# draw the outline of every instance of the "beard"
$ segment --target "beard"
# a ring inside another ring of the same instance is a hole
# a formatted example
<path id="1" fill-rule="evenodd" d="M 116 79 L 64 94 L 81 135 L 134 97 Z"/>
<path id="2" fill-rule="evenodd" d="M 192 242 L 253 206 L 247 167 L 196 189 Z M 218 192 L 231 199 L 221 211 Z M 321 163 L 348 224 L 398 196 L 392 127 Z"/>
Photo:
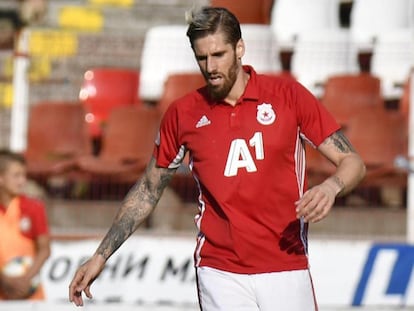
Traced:
<path id="1" fill-rule="evenodd" d="M 213 100 L 217 101 L 225 99 L 231 90 L 237 78 L 238 66 L 236 54 L 232 65 L 228 71 L 227 76 L 226 74 L 222 74 L 215 72 L 211 74 L 204 73 L 205 78 L 207 81 L 207 88 L 209 95 Z M 213 85 L 208 82 L 208 77 L 211 75 L 215 75 L 220 74 L 223 79 L 223 84 L 219 85 Z"/>

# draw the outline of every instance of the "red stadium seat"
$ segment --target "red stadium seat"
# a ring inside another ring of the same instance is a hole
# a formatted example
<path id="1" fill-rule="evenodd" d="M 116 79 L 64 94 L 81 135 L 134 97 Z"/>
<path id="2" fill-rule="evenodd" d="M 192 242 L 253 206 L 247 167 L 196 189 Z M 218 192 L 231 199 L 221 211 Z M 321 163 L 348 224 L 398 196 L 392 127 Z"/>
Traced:
<path id="1" fill-rule="evenodd" d="M 140 103 L 138 96 L 139 78 L 138 70 L 118 68 L 93 68 L 85 72 L 82 86 L 79 95 L 80 100 L 84 104 L 86 112 L 85 119 L 88 124 L 91 137 L 100 137 L 102 133 L 102 128 L 107 120 L 110 113 L 115 107 L 130 105 L 139 105 Z"/>
<path id="2" fill-rule="evenodd" d="M 46 178 L 58 174 L 63 173 L 73 165 L 73 161 L 79 156 L 87 154 L 91 154 L 91 147 L 86 125 L 84 121 L 85 112 L 83 107 L 80 103 L 66 102 L 39 102 L 31 107 L 29 116 L 28 127 L 27 148 L 25 152 L 28 173 L 29 177 L 37 179 Z"/>
<path id="3" fill-rule="evenodd" d="M 87 180 L 98 180 L 110 182 L 118 182 L 131 183 L 136 181 L 141 175 L 152 153 L 159 124 L 159 115 L 155 109 L 146 107 L 125 106 L 114 108 L 108 117 L 107 124 L 103 133 L 102 148 L 99 156 L 87 156 L 83 157 L 78 160 L 78 167 Z"/>
<path id="4" fill-rule="evenodd" d="M 330 76 L 327 80 L 324 86 L 324 91 L 321 100 L 323 104 L 333 115 L 342 126 L 346 126 L 347 122 L 356 114 L 358 114 L 360 109 L 375 106 L 382 107 L 383 103 L 380 86 L 380 79 L 367 73 L 360 73 L 358 74 L 347 74 Z"/>
<path id="5" fill-rule="evenodd" d="M 189 72 L 185 73 L 175 73 L 169 75 L 166 81 L 163 89 L 163 93 L 160 99 L 157 103 L 157 108 L 161 115 L 166 111 L 168 107 L 172 102 L 180 97 L 205 85 L 205 81 L 201 73 L 197 72 Z"/>
<path id="6" fill-rule="evenodd" d="M 224 7 L 230 10 L 238 19 L 242 24 L 269 24 L 271 12 L 274 0 L 257 0 L 253 1 L 249 0 L 211 0 L 210 2 L 211 6 L 216 7 Z"/>
<path id="7" fill-rule="evenodd" d="M 397 156 L 405 153 L 407 146 L 407 128 L 401 114 L 396 111 L 388 111 L 380 107 L 367 109 L 362 110 L 350 119 L 346 133 L 356 150 L 361 156 L 364 161 L 367 168 L 367 173 L 363 184 L 373 186 L 394 185 L 406 186 L 407 178 L 407 174 L 394 167 L 394 163 Z"/>

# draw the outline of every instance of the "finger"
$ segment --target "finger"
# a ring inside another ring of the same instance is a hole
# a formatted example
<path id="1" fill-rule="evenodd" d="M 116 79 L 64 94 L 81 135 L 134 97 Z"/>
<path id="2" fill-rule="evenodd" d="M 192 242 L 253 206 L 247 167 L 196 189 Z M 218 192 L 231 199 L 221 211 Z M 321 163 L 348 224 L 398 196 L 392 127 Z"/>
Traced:
<path id="1" fill-rule="evenodd" d="M 83 305 L 82 295 L 81 294 L 84 287 L 82 286 L 82 282 L 84 278 L 84 273 L 80 270 L 78 270 L 69 286 L 69 301 L 74 302 L 77 306 L 82 305 Z"/>
<path id="2" fill-rule="evenodd" d="M 89 299 L 92 299 L 93 297 L 90 291 L 90 286 L 87 286 L 84 291 L 86 295 Z"/>
<path id="3" fill-rule="evenodd" d="M 311 190 L 307 190 L 300 199 L 295 202 L 296 205 L 298 209 L 301 209 L 308 204 L 312 199 L 312 194 Z"/>
<path id="4" fill-rule="evenodd" d="M 82 292 L 75 292 L 73 298 L 73 302 L 74 302 L 76 306 L 83 306 L 83 303 Z"/>
<path id="5" fill-rule="evenodd" d="M 321 220 L 322 219 L 327 215 L 327 209 L 328 199 L 326 198 L 322 198 L 315 207 L 305 218 L 306 221 L 314 223 Z"/>
<path id="6" fill-rule="evenodd" d="M 302 200 L 296 208 L 297 218 L 304 217 L 309 214 L 310 211 L 314 209 L 315 205 L 316 205 L 315 200 L 312 196 L 308 195 L 307 197 Z"/>

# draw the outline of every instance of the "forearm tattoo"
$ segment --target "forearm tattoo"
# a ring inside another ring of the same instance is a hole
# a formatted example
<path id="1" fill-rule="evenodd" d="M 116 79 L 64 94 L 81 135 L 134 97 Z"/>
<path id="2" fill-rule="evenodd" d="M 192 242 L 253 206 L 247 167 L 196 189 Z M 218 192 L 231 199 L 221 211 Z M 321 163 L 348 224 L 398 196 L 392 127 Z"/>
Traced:
<path id="1" fill-rule="evenodd" d="M 344 153 L 355 152 L 355 151 L 351 144 L 344 134 L 339 130 L 331 135 L 324 143 L 329 144 L 333 144 L 338 152 Z"/>
<path id="2" fill-rule="evenodd" d="M 102 242 L 98 248 L 97 253 L 108 259 L 122 244 L 139 226 L 150 214 L 158 202 L 161 196 L 163 191 L 168 184 L 176 170 L 155 167 L 155 159 L 151 159 L 147 169 L 143 177 L 134 185 L 126 196 L 118 213 L 111 227 Z"/>
<path id="3" fill-rule="evenodd" d="M 338 177 L 339 176 L 333 175 L 331 178 L 334 183 L 338 186 L 340 190 L 337 195 L 341 195 L 344 191 L 345 187 L 345 183 Z"/>

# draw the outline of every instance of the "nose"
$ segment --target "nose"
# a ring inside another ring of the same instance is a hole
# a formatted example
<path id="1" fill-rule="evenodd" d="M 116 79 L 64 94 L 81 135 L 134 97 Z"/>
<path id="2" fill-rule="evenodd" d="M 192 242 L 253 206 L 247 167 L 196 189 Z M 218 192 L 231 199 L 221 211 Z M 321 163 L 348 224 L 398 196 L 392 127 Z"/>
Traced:
<path id="1" fill-rule="evenodd" d="M 206 69 L 208 73 L 212 73 L 216 71 L 217 67 L 217 65 L 213 57 L 207 57 Z"/>

